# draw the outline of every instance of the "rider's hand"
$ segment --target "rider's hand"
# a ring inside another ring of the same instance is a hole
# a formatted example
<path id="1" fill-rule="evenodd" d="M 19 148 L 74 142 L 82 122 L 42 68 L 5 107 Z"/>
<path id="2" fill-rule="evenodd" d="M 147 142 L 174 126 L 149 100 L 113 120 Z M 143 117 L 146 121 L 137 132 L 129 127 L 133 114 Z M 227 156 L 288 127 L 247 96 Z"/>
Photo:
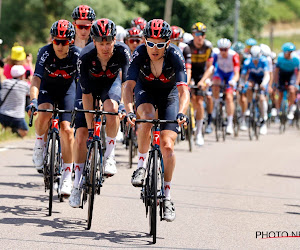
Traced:
<path id="1" fill-rule="evenodd" d="M 34 110 L 37 110 L 38 108 L 38 102 L 36 98 L 35 98 L 31 100 L 30 103 L 25 109 L 29 116 L 31 116 L 31 109 L 33 106 Z M 36 113 L 38 112 L 34 112 L 34 115 L 38 114 Z"/>
<path id="2" fill-rule="evenodd" d="M 182 125 L 183 124 L 185 128 L 189 122 L 189 120 L 187 116 L 182 113 L 178 113 L 176 117 L 176 119 L 179 125 Z"/>
<path id="3" fill-rule="evenodd" d="M 88 129 L 88 140 L 87 138 L 86 145 L 88 149 L 93 139 L 93 137 L 94 129 Z"/>
<path id="4" fill-rule="evenodd" d="M 231 80 L 227 83 L 230 85 L 235 89 L 236 88 L 237 82 L 233 80 Z"/>
<path id="5" fill-rule="evenodd" d="M 125 107 L 123 103 L 120 103 L 118 109 L 118 113 L 120 120 L 123 120 L 125 118 L 126 114 L 126 112 Z"/>
<path id="6" fill-rule="evenodd" d="M 133 112 L 129 112 L 127 116 L 127 121 L 131 126 L 135 126 L 136 116 Z"/>
<path id="7" fill-rule="evenodd" d="M 206 85 L 206 83 L 201 80 L 200 80 L 197 85 L 199 89 L 205 89 Z"/>

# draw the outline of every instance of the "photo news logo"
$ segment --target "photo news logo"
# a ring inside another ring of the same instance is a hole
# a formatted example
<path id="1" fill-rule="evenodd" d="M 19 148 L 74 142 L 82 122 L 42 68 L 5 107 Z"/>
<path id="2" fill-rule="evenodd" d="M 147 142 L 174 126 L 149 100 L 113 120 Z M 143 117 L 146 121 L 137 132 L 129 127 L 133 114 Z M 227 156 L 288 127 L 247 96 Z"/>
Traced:
<path id="1" fill-rule="evenodd" d="M 293 231 L 289 232 L 285 231 L 256 231 L 256 239 L 265 239 L 282 238 L 295 238 L 299 237 L 300 239 L 300 231 Z"/>

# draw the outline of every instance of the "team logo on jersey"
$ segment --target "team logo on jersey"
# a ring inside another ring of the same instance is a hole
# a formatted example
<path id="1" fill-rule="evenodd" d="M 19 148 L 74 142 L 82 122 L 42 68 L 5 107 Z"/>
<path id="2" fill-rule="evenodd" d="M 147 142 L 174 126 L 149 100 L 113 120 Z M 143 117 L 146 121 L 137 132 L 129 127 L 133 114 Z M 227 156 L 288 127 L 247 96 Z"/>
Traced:
<path id="1" fill-rule="evenodd" d="M 61 76 L 65 79 L 70 79 L 72 76 L 68 74 L 65 70 L 61 70 L 57 69 L 56 71 L 50 74 L 49 75 L 49 76 L 54 78 L 57 77 Z"/>
<path id="2" fill-rule="evenodd" d="M 43 64 L 44 64 L 46 60 L 49 55 L 48 51 L 45 51 L 41 57 L 39 63 L 39 65 L 43 66 Z"/>
<path id="3" fill-rule="evenodd" d="M 95 66 L 96 66 L 96 62 L 94 61 L 92 61 L 92 65 Z"/>
<path id="4" fill-rule="evenodd" d="M 79 58 L 77 61 L 77 67 L 78 73 L 80 71 L 80 67 L 82 63 L 82 62 Z"/>
<path id="5" fill-rule="evenodd" d="M 132 55 L 132 59 L 133 59 L 139 55 L 138 51 L 135 50 Z"/>

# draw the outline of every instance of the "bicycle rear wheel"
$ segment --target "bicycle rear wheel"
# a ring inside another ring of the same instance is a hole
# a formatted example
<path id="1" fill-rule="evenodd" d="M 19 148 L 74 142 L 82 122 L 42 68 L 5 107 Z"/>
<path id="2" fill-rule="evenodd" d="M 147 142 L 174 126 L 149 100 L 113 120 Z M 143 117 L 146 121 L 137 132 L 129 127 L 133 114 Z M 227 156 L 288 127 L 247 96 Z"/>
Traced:
<path id="1" fill-rule="evenodd" d="M 154 154 L 153 163 L 151 171 L 148 172 L 151 174 L 150 179 L 150 196 L 151 194 L 150 202 L 149 206 L 150 206 L 149 220 L 150 230 L 150 235 L 154 236 L 153 237 L 153 244 L 157 243 L 156 242 L 157 222 L 157 170 L 158 164 L 157 166 L 158 157 L 158 153 L 155 149 Z"/>
<path id="2" fill-rule="evenodd" d="M 92 155 L 90 167 L 89 186 L 89 190 L 88 213 L 88 222 L 87 229 L 88 231 L 91 227 L 93 210 L 95 193 L 95 184 L 96 174 L 98 155 L 98 143 L 99 142 L 95 141 L 92 150 Z"/>
<path id="3" fill-rule="evenodd" d="M 215 126 L 215 131 L 216 141 L 218 142 L 220 137 L 220 133 L 219 131 L 222 126 L 221 121 L 220 113 L 220 109 L 219 105 L 217 105 L 216 110 Z"/>
<path id="4" fill-rule="evenodd" d="M 53 133 L 52 135 L 52 139 L 50 139 L 51 151 L 50 155 L 49 170 L 49 216 L 53 215 L 52 214 L 53 195 L 53 191 L 54 175 L 54 170 L 56 158 L 56 146 L 55 148 L 56 142 L 56 133 Z"/>

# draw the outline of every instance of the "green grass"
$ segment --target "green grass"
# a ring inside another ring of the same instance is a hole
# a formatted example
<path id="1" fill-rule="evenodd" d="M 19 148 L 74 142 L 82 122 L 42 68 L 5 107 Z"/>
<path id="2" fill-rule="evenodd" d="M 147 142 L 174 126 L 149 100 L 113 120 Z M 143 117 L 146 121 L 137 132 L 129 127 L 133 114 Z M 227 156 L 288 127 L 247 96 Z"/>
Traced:
<path id="1" fill-rule="evenodd" d="M 278 53 L 281 51 L 281 47 L 284 43 L 289 42 L 291 42 L 295 44 L 297 50 L 299 50 L 300 48 L 300 34 L 291 36 L 278 37 L 274 37 L 273 42 L 273 48 L 270 48 L 277 53 Z M 263 39 L 258 39 L 258 43 L 264 43 L 268 45 L 270 45 L 270 41 L 269 38 L 261 38 Z"/>
<path id="2" fill-rule="evenodd" d="M 15 133 L 12 133 L 10 128 L 6 128 L 8 129 L 1 129 L 0 132 L 0 142 L 11 140 L 17 140 L 22 138 L 18 137 Z M 29 127 L 28 135 L 25 137 L 23 138 L 30 138 L 34 136 L 35 134 L 35 132 L 34 127 Z M 29 119 L 27 115 L 26 114 L 25 118 L 27 125 L 29 121 Z M 2 128 L 1 124 L 0 127 Z"/>

